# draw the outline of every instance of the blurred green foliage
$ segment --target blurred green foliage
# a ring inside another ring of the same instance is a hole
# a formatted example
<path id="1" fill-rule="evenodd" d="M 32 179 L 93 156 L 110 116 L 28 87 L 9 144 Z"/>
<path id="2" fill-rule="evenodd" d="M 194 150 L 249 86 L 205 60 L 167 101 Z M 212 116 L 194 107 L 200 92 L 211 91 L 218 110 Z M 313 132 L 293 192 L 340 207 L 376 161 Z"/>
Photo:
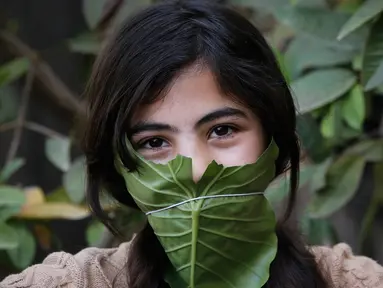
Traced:
<path id="1" fill-rule="evenodd" d="M 311 244 L 329 244 L 339 241 L 329 217 L 344 207 L 355 196 L 367 164 L 374 166 L 374 190 L 370 206 L 364 218 L 359 243 L 362 248 L 365 239 L 371 234 L 371 228 L 377 213 L 383 203 L 383 118 L 380 114 L 380 122 L 375 122 L 372 107 L 378 98 L 383 96 L 383 0 L 345 0 L 341 1 L 311 0 L 232 0 L 227 2 L 245 14 L 255 25 L 259 26 L 272 47 L 289 84 L 297 104 L 298 130 L 305 156 L 300 173 L 300 188 L 310 196 L 309 204 L 302 218 L 302 228 Z M 72 221 L 90 216 L 85 204 L 84 187 L 85 170 L 83 156 L 71 159 L 71 150 L 76 143 L 71 135 L 47 137 L 45 144 L 45 155 L 62 174 L 62 180 L 55 191 L 49 191 L 48 197 L 39 187 L 10 186 L 7 182 L 13 174 L 20 170 L 28 159 L 13 158 L 0 168 L 0 250 L 5 251 L 11 264 L 18 269 L 23 269 L 33 261 L 37 242 L 42 246 L 49 246 L 52 238 L 49 229 L 39 220 L 64 219 Z M 108 34 L 127 17 L 153 1 L 131 0 L 120 1 L 98 0 L 83 0 L 83 13 L 88 29 L 66 43 L 72 52 L 94 57 L 98 52 Z M 27 58 L 22 57 L 9 60 L 0 66 L 0 128 L 11 124 L 18 118 L 19 94 L 13 82 L 24 77 L 33 66 Z M 140 213 L 131 211 L 118 212 L 114 204 L 105 200 L 111 215 L 124 227 L 130 225 L 130 233 L 144 218 Z M 288 194 L 288 174 L 280 177 L 270 185 L 266 195 L 273 204 L 278 205 Z M 86 234 L 90 246 L 98 244 L 106 228 L 98 222 L 92 222 Z M 366 127 L 369 121 L 375 124 Z"/>

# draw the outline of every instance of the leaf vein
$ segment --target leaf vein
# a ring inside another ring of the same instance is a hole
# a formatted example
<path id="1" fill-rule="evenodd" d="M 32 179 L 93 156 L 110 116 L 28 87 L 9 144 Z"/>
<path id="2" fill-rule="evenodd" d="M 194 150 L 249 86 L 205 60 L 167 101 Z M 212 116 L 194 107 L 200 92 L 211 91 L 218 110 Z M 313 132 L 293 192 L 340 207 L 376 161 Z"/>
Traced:
<path id="1" fill-rule="evenodd" d="M 251 273 L 258 277 L 260 280 L 261 278 L 256 272 L 252 270 L 252 268 L 245 263 L 229 256 L 216 249 L 211 246 L 200 240 L 197 242 L 199 243 L 207 248 L 212 251 L 225 258 L 229 260 L 237 263 L 240 264 L 247 269 L 251 271 Z"/>
<path id="2" fill-rule="evenodd" d="M 200 227 L 200 230 L 212 234 L 229 239 L 247 243 L 260 244 L 271 247 L 273 247 L 273 246 L 265 242 L 261 241 L 246 239 L 240 237 L 236 237 L 231 235 L 229 235 L 212 230 L 206 228 Z"/>
<path id="3" fill-rule="evenodd" d="M 224 278 L 218 273 L 206 267 L 199 263 L 196 263 L 196 266 L 200 267 L 199 268 L 204 270 L 216 276 L 231 287 L 233 288 L 237 288 L 233 285 L 234 284 L 228 281 L 228 280 Z"/>

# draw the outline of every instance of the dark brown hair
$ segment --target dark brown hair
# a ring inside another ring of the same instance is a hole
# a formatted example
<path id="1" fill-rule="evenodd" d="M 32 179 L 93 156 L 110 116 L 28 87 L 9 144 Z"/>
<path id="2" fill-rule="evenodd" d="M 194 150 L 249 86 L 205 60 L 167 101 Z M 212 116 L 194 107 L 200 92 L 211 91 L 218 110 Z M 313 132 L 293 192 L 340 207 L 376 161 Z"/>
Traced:
<path id="1" fill-rule="evenodd" d="M 134 111 L 144 104 L 148 104 L 164 95 L 172 80 L 185 68 L 201 61 L 214 73 L 217 84 L 223 92 L 241 102 L 251 109 L 261 121 L 264 131 L 269 138 L 273 137 L 280 150 L 280 155 L 276 162 L 276 176 L 290 169 L 291 176 L 290 185 L 291 191 L 285 215 L 277 226 L 278 246 L 277 255 L 271 266 L 271 276 L 265 287 L 288 287 L 301 288 L 327 287 L 312 254 L 307 249 L 299 234 L 289 229 L 285 223 L 292 213 L 297 191 L 300 151 L 295 129 L 296 123 L 295 108 L 291 94 L 274 56 L 262 35 L 248 20 L 229 8 L 207 1 L 189 0 L 191 1 L 169 1 L 148 7 L 130 19 L 121 27 L 104 48 L 96 60 L 88 86 L 87 92 L 89 107 L 83 142 L 83 147 L 87 161 L 87 195 L 90 208 L 112 231 L 117 232 L 113 224 L 103 211 L 100 202 L 100 194 L 103 189 L 124 205 L 136 207 L 123 180 L 114 168 L 113 148 L 115 147 L 126 168 L 136 170 L 136 164 L 126 150 L 122 141 L 123 137 L 130 134 L 129 128 Z M 164 270 L 169 263 L 168 257 L 148 224 L 134 239 L 126 271 L 130 288 L 148 288 L 167 287 L 163 280 Z"/>

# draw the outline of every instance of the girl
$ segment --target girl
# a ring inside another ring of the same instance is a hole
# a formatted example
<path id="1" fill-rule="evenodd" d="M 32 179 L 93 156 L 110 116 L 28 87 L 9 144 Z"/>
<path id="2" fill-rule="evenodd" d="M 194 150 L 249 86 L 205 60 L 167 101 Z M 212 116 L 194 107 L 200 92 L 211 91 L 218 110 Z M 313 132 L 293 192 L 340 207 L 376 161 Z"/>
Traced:
<path id="1" fill-rule="evenodd" d="M 253 287 L 291 288 L 336 287 L 383 287 L 383 268 L 369 258 L 353 256 L 347 244 L 339 244 L 333 248 L 319 247 L 307 247 L 298 234 L 286 224 L 293 209 L 298 182 L 300 150 L 296 133 L 296 112 L 291 94 L 271 50 L 260 33 L 244 18 L 230 9 L 205 1 L 168 1 L 148 8 L 126 22 L 105 47 L 95 63 L 87 91 L 89 110 L 84 137 L 84 151 L 87 159 L 89 207 L 113 231 L 113 224 L 102 211 L 99 192 L 106 191 L 122 204 L 140 209 L 148 215 L 148 223 L 131 241 L 112 249 L 87 248 L 76 255 L 61 252 L 52 254 L 41 264 L 30 267 L 18 275 L 9 276 L 0 284 L 1 288 L 40 287 L 117 287 L 141 288 L 228 287 L 242 288 Z M 290 196 L 284 216 L 276 223 L 273 212 L 262 193 L 271 180 L 287 170 L 291 170 Z"/>

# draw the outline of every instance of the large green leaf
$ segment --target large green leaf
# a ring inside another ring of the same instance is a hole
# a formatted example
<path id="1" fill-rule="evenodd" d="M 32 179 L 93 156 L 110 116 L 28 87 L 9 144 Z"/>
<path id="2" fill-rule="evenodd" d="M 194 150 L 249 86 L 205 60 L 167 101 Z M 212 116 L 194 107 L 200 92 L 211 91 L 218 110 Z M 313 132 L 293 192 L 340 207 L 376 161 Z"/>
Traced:
<path id="1" fill-rule="evenodd" d="M 27 227 L 20 225 L 16 225 L 18 226 L 13 226 L 18 237 L 19 241 L 19 245 L 15 248 L 7 250 L 8 255 L 12 262 L 15 267 L 19 269 L 24 269 L 28 267 L 32 262 L 34 260 L 36 245 L 35 239 Z"/>
<path id="2" fill-rule="evenodd" d="M 28 71 L 29 65 L 29 60 L 25 58 L 18 58 L 16 59 L 11 61 L 1 66 L 0 67 L 0 86 L 4 86 L 16 80 L 22 76 Z"/>
<path id="3" fill-rule="evenodd" d="M 342 64 L 350 63 L 353 59 L 355 55 L 355 52 L 351 50 L 350 51 L 339 49 L 336 47 L 329 46 L 315 40 L 313 38 L 301 35 L 295 38 L 290 44 L 285 54 L 285 66 L 290 76 L 295 79 L 305 70 L 311 68 L 334 66 Z"/>
<path id="4" fill-rule="evenodd" d="M 366 43 L 363 56 L 363 64 L 362 73 L 361 77 L 363 86 L 366 88 L 367 84 L 371 78 L 377 70 L 380 64 L 383 60 L 383 14 L 374 24 L 371 29 L 370 34 Z"/>
<path id="5" fill-rule="evenodd" d="M 45 143 L 45 154 L 48 159 L 55 166 L 62 171 L 65 172 L 69 170 L 71 160 L 70 159 L 70 149 L 71 143 L 69 138 L 60 137 L 55 137 L 53 138 L 48 138 Z"/>
<path id="6" fill-rule="evenodd" d="M 6 181 L 17 171 L 23 166 L 25 165 L 25 160 L 22 158 L 16 158 L 12 160 L 12 161 L 5 165 L 5 166 L 0 172 L 0 183 L 4 183 Z"/>
<path id="7" fill-rule="evenodd" d="M 12 249 L 16 248 L 19 244 L 19 240 L 18 235 L 14 228 L 4 223 L 0 223 L 0 250 L 5 250 Z"/>
<path id="8" fill-rule="evenodd" d="M 316 41 L 325 43 L 325 44 L 346 50 L 359 50 L 361 49 L 367 35 L 367 28 L 360 29 L 358 33 L 354 33 L 340 41 L 337 40 L 337 36 L 338 32 L 350 16 L 349 14 L 332 11 L 325 9 L 302 7 L 295 7 L 281 6 L 276 8 L 273 12 L 280 22 L 291 27 L 297 32 L 302 33 L 308 36 L 313 37 Z"/>
<path id="9" fill-rule="evenodd" d="M 344 69 L 337 68 L 335 69 L 326 69 L 312 72 L 298 79 L 291 84 L 291 88 L 297 102 L 297 106 L 300 113 L 305 113 L 326 105 L 344 95 L 356 82 L 356 76 L 351 72 Z"/>
<path id="10" fill-rule="evenodd" d="M 0 206 L 22 206 L 25 202 L 25 196 L 22 190 L 16 187 L 5 185 L 1 186 L 0 184 Z"/>
<path id="11" fill-rule="evenodd" d="M 225 167 L 213 161 L 208 167 L 198 183 L 194 183 L 192 175 L 192 159 L 180 156 L 165 164 L 157 164 L 145 160 L 136 154 L 140 167 L 138 172 L 128 172 L 119 160 L 115 163 L 129 187 L 129 191 L 142 211 L 149 212 L 159 209 L 163 209 L 147 216 L 149 221 L 174 267 L 174 273 L 169 272 L 166 278 L 171 287 L 220 287 L 224 288 L 235 287 L 262 287 L 268 279 L 270 264 L 276 255 L 277 241 L 275 233 L 276 218 L 271 206 L 263 195 L 248 195 L 252 192 L 263 192 L 275 175 L 275 161 L 278 155 L 277 145 L 273 142 L 256 163 L 237 167 Z M 239 193 L 245 195 L 235 197 L 224 196 Z M 207 199 L 194 199 L 203 196 L 211 197 Z M 177 205 L 170 209 L 164 209 L 171 205 Z M 176 279 L 180 280 L 181 284 Z"/>
<path id="12" fill-rule="evenodd" d="M 66 191 L 71 200 L 76 203 L 80 203 L 84 200 L 85 196 L 85 180 L 86 176 L 85 169 L 85 162 L 83 156 L 74 161 L 69 169 L 63 176 L 63 184 Z"/>
<path id="13" fill-rule="evenodd" d="M 344 25 L 339 33 L 338 38 L 339 40 L 343 38 L 360 27 L 383 11 L 383 1 L 379 0 L 368 0 L 363 2 L 361 6 Z"/>
<path id="14" fill-rule="evenodd" d="M 365 90 L 368 91 L 378 87 L 378 86 L 383 84 L 383 60 L 382 60 L 375 72 L 369 80 L 366 85 Z"/>
<path id="15" fill-rule="evenodd" d="M 365 100 L 363 91 L 361 85 L 356 85 L 346 97 L 343 102 L 342 109 L 342 116 L 351 128 L 358 130 L 362 130 L 362 125 L 364 121 L 365 115 Z"/>
<path id="16" fill-rule="evenodd" d="M 326 188 L 316 193 L 316 194 L 309 206 L 309 213 L 312 218 L 324 218 L 329 216 L 343 207 L 352 199 L 358 189 L 360 180 L 362 176 L 366 162 L 364 158 L 357 156 L 343 155 L 334 162 L 330 168 L 327 176 L 328 183 Z"/>

